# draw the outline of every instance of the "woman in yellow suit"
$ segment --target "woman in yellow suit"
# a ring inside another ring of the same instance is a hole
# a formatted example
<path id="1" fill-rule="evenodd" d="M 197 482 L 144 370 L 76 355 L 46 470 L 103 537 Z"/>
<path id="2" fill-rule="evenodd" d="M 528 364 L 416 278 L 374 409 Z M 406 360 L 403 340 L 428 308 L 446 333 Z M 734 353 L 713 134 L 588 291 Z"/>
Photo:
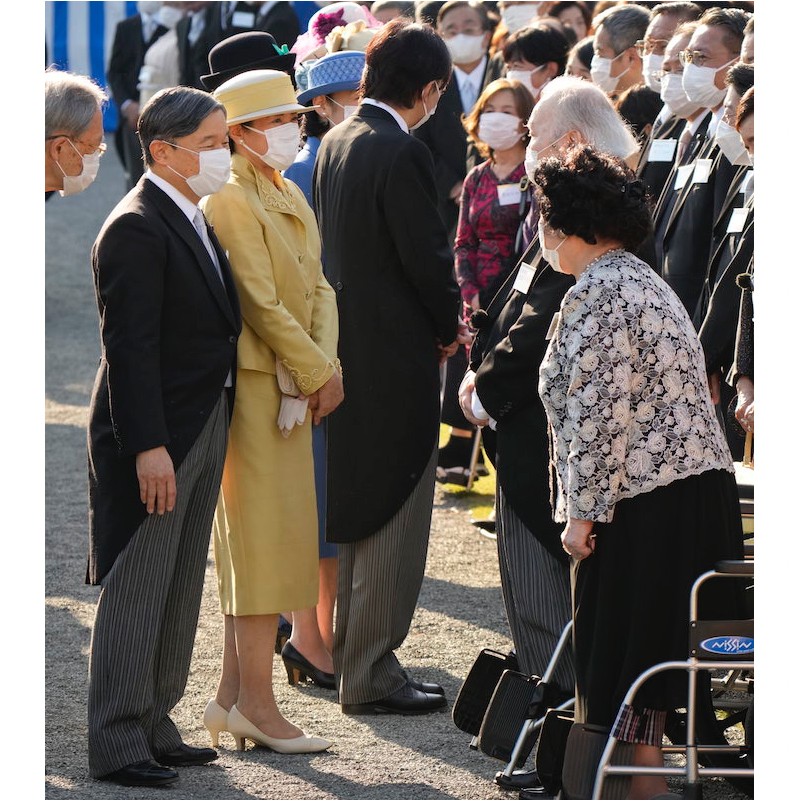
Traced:
<path id="1" fill-rule="evenodd" d="M 247 738 L 280 752 L 314 752 L 331 746 L 327 740 L 306 735 L 279 713 L 272 687 L 272 660 L 279 611 L 290 609 L 313 609 L 318 599 L 318 546 L 311 427 L 343 400 L 342 381 L 337 357 L 338 323 L 336 296 L 322 273 L 320 241 L 315 217 L 299 188 L 279 174 L 294 160 L 299 142 L 298 114 L 310 110 L 296 103 L 290 78 L 283 72 L 259 70 L 242 73 L 219 86 L 213 95 L 225 105 L 233 153 L 230 180 L 220 192 L 206 199 L 204 210 L 230 260 L 242 310 L 243 328 L 238 344 L 237 385 L 227 456 L 214 529 L 214 548 L 225 631 L 223 667 L 216 698 L 209 703 L 203 719 L 215 745 L 222 729 L 232 733 L 240 750 Z M 314 624 L 304 631 L 303 611 L 294 615 L 295 664 L 320 682 L 333 681 L 333 665 Z"/>

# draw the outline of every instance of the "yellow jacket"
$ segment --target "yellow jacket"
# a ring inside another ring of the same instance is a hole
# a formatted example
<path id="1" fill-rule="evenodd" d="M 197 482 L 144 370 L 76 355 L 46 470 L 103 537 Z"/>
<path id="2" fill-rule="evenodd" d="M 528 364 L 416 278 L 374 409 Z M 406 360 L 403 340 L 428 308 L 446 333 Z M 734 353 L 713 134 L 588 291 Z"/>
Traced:
<path id="1" fill-rule="evenodd" d="M 307 394 L 317 391 L 337 370 L 338 314 L 335 293 L 322 273 L 320 240 L 315 216 L 299 188 L 276 173 L 279 187 L 260 173 L 240 154 L 232 156 L 231 179 L 219 193 L 205 197 L 202 203 L 204 212 L 223 248 L 227 251 L 240 301 L 243 323 L 238 343 L 238 367 L 276 374 L 276 357 L 287 366 L 300 390 Z"/>

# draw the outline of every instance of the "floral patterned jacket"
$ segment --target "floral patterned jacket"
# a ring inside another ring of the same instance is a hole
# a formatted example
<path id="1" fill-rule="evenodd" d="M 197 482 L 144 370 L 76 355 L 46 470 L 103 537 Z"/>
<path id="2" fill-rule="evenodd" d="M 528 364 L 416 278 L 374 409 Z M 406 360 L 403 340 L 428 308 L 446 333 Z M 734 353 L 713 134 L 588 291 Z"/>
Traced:
<path id="1" fill-rule="evenodd" d="M 731 455 L 711 404 L 702 349 L 693 326 L 679 298 L 647 264 L 624 250 L 613 250 L 592 262 L 565 296 L 551 328 L 552 337 L 540 369 L 539 391 L 548 417 L 556 485 L 553 489 L 554 520 L 565 523 L 568 517 L 601 522 L 612 521 L 615 502 L 711 469 L 733 470 Z"/>

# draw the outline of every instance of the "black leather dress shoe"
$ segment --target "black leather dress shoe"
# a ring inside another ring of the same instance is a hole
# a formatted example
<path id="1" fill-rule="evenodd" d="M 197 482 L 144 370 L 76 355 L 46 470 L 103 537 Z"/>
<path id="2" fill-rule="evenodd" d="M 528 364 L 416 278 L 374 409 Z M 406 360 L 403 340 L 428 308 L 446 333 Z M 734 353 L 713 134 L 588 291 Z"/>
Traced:
<path id="1" fill-rule="evenodd" d="M 218 752 L 211 748 L 197 748 L 183 743 L 178 747 L 170 752 L 156 756 L 158 763 L 168 766 L 189 766 L 205 764 L 210 762 L 218 758 Z"/>
<path id="2" fill-rule="evenodd" d="M 502 788 L 517 790 L 523 789 L 540 790 L 544 794 L 544 789 L 538 777 L 536 770 L 514 770 L 511 776 L 506 776 L 501 772 L 496 773 L 494 777 L 494 783 Z"/>
<path id="3" fill-rule="evenodd" d="M 100 780 L 116 783 L 125 786 L 164 786 L 175 782 L 179 777 L 177 772 L 152 760 L 148 760 L 128 765 L 120 769 L 101 777 Z"/>
<path id="4" fill-rule="evenodd" d="M 343 713 L 353 715 L 362 715 L 386 713 L 390 713 L 406 715 L 423 714 L 438 710 L 446 706 L 446 700 L 443 695 L 426 693 L 414 688 L 408 683 L 385 698 L 367 703 L 355 704 L 342 704 Z"/>
<path id="5" fill-rule="evenodd" d="M 429 694 L 444 695 L 445 693 L 443 687 L 438 684 L 430 682 L 415 681 L 407 670 L 402 670 L 402 673 L 409 685 L 413 688 Z"/>

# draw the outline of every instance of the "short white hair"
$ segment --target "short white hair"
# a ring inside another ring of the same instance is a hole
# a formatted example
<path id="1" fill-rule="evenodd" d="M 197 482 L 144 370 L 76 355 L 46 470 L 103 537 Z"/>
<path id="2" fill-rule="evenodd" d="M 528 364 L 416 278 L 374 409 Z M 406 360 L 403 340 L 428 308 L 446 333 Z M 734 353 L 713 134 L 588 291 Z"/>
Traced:
<path id="1" fill-rule="evenodd" d="M 560 137 L 572 130 L 579 131 L 589 145 L 602 152 L 624 160 L 639 150 L 637 140 L 628 126 L 622 119 L 605 93 L 593 83 L 573 76 L 560 76 L 546 84 L 531 116 L 542 115 L 553 139 Z"/>
<path id="2" fill-rule="evenodd" d="M 50 68 L 45 71 L 45 138 L 59 134 L 74 138 L 80 137 L 92 121 L 98 109 L 101 109 L 108 99 L 106 92 L 89 78 L 82 75 Z"/>

